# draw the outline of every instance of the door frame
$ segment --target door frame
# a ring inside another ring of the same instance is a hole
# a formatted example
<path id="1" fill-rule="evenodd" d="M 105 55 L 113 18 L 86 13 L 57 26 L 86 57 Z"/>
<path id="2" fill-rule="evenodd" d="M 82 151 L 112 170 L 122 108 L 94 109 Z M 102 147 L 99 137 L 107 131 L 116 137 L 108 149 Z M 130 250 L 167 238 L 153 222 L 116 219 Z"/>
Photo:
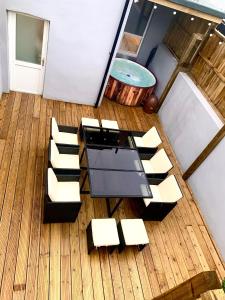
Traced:
<path id="1" fill-rule="evenodd" d="M 143 43 L 145 38 L 150 25 L 151 25 L 151 22 L 155 11 L 154 4 L 155 3 L 148 2 L 152 5 L 150 14 L 148 18 L 148 21 L 147 21 L 145 29 L 142 36 L 141 37 L 141 41 L 139 45 L 136 53 L 134 53 L 127 51 L 118 51 L 118 53 L 122 55 L 126 55 L 133 58 L 137 58 Z M 126 32 L 127 33 L 134 36 L 136 35 L 137 37 L 138 35 L 132 33 Z M 125 31 L 124 32 L 125 34 Z"/>
<path id="2" fill-rule="evenodd" d="M 48 47 L 49 33 L 50 22 L 49 21 L 33 15 L 25 13 L 9 10 L 11 11 L 7 11 L 8 17 L 8 44 L 9 66 L 9 88 L 11 91 L 12 85 L 12 76 L 11 76 L 13 68 L 14 68 L 15 64 L 25 67 L 27 67 L 35 69 L 39 69 L 41 72 L 39 86 L 39 91 L 41 92 L 36 93 L 28 91 L 22 91 L 22 90 L 19 92 L 31 93 L 41 95 L 43 94 L 44 87 L 44 83 L 46 67 Z M 43 39 L 41 59 L 41 65 L 39 65 L 32 63 L 16 60 L 16 15 L 18 14 L 28 16 L 32 18 L 37 19 L 44 21 Z"/>
<path id="3" fill-rule="evenodd" d="M 112 48 L 109 54 L 109 58 L 105 71 L 100 88 L 95 104 L 95 108 L 97 108 L 103 96 L 109 76 L 110 69 L 112 64 L 112 61 L 116 55 L 117 48 L 119 47 L 119 44 L 121 40 L 124 29 L 131 7 L 133 0 L 126 0 L 125 3 L 122 14 L 117 30 L 115 38 L 113 44 Z"/>

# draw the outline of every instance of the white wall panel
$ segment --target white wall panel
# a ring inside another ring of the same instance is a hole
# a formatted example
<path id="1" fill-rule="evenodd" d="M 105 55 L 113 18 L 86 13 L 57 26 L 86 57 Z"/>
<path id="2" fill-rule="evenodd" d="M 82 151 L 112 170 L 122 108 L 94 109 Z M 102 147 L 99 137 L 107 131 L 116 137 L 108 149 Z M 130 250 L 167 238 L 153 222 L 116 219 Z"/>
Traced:
<path id="1" fill-rule="evenodd" d="M 194 173 L 189 179 L 188 182 L 198 203 L 205 220 L 209 227 L 211 233 L 225 261 L 225 137 L 220 143 L 208 157 Z"/>
<path id="2" fill-rule="evenodd" d="M 183 171 L 185 171 L 192 163 L 207 145 L 223 125 L 222 121 L 218 117 L 208 102 L 193 82 L 185 73 L 179 73 L 159 112 L 159 116 L 165 131 L 174 150 Z"/>
<path id="3" fill-rule="evenodd" d="M 158 47 L 154 57 L 152 61 L 149 66 L 149 69 L 153 72 L 157 79 L 157 83 L 155 91 L 156 95 L 159 99 L 162 94 L 174 71 L 177 65 L 177 61 L 176 59 L 169 50 L 164 44 L 160 44 Z"/>

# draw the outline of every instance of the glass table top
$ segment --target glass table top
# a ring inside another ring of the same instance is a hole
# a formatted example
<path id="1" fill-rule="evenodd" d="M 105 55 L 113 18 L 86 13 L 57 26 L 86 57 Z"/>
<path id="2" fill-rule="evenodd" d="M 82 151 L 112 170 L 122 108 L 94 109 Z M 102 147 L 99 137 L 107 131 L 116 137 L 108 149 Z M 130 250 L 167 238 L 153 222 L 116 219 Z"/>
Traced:
<path id="1" fill-rule="evenodd" d="M 85 126 L 83 127 L 84 137 L 84 141 L 86 145 L 94 145 L 111 146 L 120 147 L 135 148 L 135 144 L 132 135 L 130 131 L 99 128 L 89 127 Z"/>
<path id="2" fill-rule="evenodd" d="M 131 198 L 140 197 L 140 198 L 144 197 L 148 197 L 148 198 L 152 197 L 151 190 L 150 192 L 149 184 L 147 180 L 144 172 L 137 172 L 108 170 L 88 169 L 89 174 L 90 190 L 91 197 L 117 198 L 127 197 Z"/>
<path id="3" fill-rule="evenodd" d="M 130 149 L 111 147 L 106 148 L 104 147 L 87 147 L 86 152 L 87 156 L 88 166 L 89 168 L 98 169 L 120 170 L 135 171 L 143 171 L 143 167 L 137 150 L 135 149 Z"/>
<path id="4" fill-rule="evenodd" d="M 144 172 L 142 164 L 131 133 L 130 131 L 109 129 L 84 126 L 83 129 L 86 157 L 87 157 L 87 170 L 89 179 L 90 191 L 91 197 L 98 198 L 121 198 L 125 197 L 132 198 L 144 198 L 142 197 L 152 198 L 152 196 L 148 181 Z"/>

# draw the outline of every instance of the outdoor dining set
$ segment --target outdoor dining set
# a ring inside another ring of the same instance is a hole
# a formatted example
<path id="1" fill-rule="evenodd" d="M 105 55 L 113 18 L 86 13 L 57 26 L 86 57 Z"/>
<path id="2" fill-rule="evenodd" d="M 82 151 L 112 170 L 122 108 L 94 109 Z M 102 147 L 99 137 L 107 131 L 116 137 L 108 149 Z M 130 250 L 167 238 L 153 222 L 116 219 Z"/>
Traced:
<path id="1" fill-rule="evenodd" d="M 137 245 L 141 251 L 149 241 L 143 220 L 162 221 L 182 197 L 182 193 L 174 175 L 168 173 L 173 166 L 166 152 L 162 147 L 159 151 L 158 146 L 163 143 L 157 130 L 154 126 L 146 133 L 119 129 L 117 121 L 95 119 L 87 118 L 82 118 L 79 128 L 61 125 L 57 124 L 56 118 L 51 118 L 51 132 L 48 151 L 49 159 L 46 180 L 46 190 L 44 202 L 44 211 L 43 222 L 48 223 L 75 222 L 82 204 L 81 194 L 89 194 L 91 198 L 105 199 L 107 208 L 107 216 L 103 219 L 92 219 L 87 227 L 87 234 L 88 254 L 96 247 L 108 246 L 112 252 L 116 246 L 121 252 L 127 245 Z M 140 207 L 138 219 L 121 219 L 117 225 L 116 220 L 112 217 L 119 207 L 123 199 L 132 199 L 137 201 Z M 112 208 L 112 202 L 116 203 Z"/>

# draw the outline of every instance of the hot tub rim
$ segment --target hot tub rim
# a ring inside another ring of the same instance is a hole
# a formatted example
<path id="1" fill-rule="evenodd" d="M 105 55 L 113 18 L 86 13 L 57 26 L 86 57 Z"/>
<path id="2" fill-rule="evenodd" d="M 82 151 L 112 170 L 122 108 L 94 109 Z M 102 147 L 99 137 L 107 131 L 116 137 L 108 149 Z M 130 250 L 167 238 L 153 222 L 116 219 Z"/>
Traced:
<path id="1" fill-rule="evenodd" d="M 155 79 L 155 83 L 152 85 L 146 87 L 146 86 L 144 87 L 136 85 L 133 85 L 120 80 L 114 76 L 110 74 L 111 77 L 121 83 L 127 85 L 131 87 L 134 87 L 146 89 L 153 87 L 155 87 L 156 86 L 158 81 L 154 73 L 150 70 L 138 63 L 131 61 L 133 63 L 137 65 L 143 69 L 148 71 L 149 72 L 153 75 Z M 130 60 L 122 58 L 115 58 L 115 60 L 125 60 L 130 61 Z"/>

